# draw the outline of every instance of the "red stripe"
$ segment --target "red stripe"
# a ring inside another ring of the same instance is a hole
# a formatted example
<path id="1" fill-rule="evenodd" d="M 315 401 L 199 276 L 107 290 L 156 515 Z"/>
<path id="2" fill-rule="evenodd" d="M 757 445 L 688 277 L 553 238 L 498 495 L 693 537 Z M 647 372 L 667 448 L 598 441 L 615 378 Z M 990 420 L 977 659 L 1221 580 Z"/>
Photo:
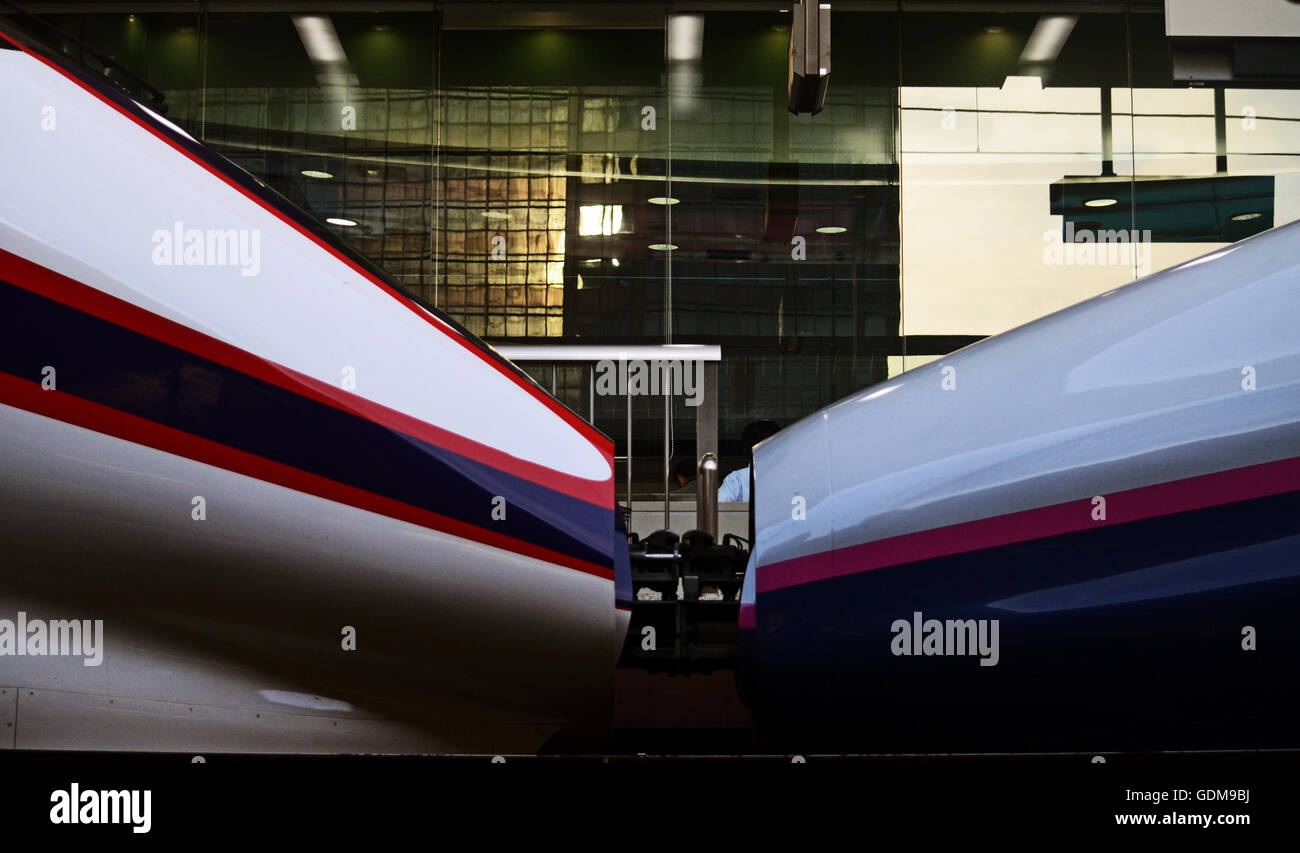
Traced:
<path id="1" fill-rule="evenodd" d="M 24 410 L 288 488 L 501 549 L 611 580 L 613 569 L 605 567 L 335 481 L 83 399 L 60 392 L 43 390 L 40 385 L 0 372 L 0 402 Z"/>
<path id="2" fill-rule="evenodd" d="M 1080 531 L 1089 528 L 1114 525 L 1300 490 L 1300 457 L 1297 457 L 1173 481 L 1106 495 L 1106 520 L 1092 521 L 1093 499 L 1089 498 L 942 527 L 813 554 L 758 567 L 757 584 L 761 592 L 908 563 Z"/>
<path id="3" fill-rule="evenodd" d="M 275 205 L 260 197 L 177 142 L 167 133 L 128 110 L 93 86 L 66 72 L 56 63 L 30 50 L 24 45 L 0 31 L 0 37 L 75 84 L 248 198 L 346 265 L 367 281 L 380 288 L 436 329 L 497 370 L 542 403 L 605 453 L 612 469 L 613 445 L 612 441 L 532 383 L 465 338 L 456 330 L 406 297 L 278 209 Z"/>
<path id="4" fill-rule="evenodd" d="M 0 277 L 22 288 L 256 378 L 302 396 L 363 418 L 603 508 L 613 506 L 613 477 L 601 482 L 576 477 L 508 454 L 497 449 L 433 425 L 252 354 L 74 280 L 0 248 Z"/>

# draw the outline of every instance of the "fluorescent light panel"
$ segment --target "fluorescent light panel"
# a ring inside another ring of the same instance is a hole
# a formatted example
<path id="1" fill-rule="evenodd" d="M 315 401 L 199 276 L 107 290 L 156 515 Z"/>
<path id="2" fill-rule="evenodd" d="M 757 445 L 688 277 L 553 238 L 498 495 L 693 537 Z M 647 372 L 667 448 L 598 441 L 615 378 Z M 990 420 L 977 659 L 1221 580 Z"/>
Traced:
<path id="1" fill-rule="evenodd" d="M 1067 40 L 1077 21 L 1076 16 L 1044 16 L 1039 19 L 1025 46 L 1020 57 L 1020 62 L 1024 64 L 1048 63 L 1055 61 Z"/>
<path id="2" fill-rule="evenodd" d="M 667 48 L 669 61 L 693 63 L 700 61 L 702 57 L 704 18 L 700 15 L 691 15 L 680 14 L 669 16 L 667 28 Z"/>

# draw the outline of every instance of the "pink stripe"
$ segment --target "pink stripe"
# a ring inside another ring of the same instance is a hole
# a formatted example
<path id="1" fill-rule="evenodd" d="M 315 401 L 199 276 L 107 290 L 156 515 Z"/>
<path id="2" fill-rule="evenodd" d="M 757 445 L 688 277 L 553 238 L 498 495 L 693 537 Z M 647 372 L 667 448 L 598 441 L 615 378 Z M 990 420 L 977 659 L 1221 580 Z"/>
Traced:
<path id="1" fill-rule="evenodd" d="M 512 456 L 508 453 L 343 390 L 240 349 L 96 289 L 0 248 L 0 273 L 9 283 L 174 347 L 190 352 L 284 389 L 395 430 L 600 507 L 612 505 L 613 474 L 612 448 L 599 448 L 612 473 L 602 481 L 591 480 Z"/>
<path id="2" fill-rule="evenodd" d="M 742 603 L 739 608 L 738 627 L 741 630 L 752 630 L 756 629 L 756 617 L 755 606 L 752 604 Z"/>
<path id="3" fill-rule="evenodd" d="M 1106 520 L 1093 521 L 1092 497 L 835 549 L 758 567 L 757 583 L 760 592 L 891 566 L 1069 533 L 1093 527 L 1108 526 L 1300 490 L 1300 456 L 1106 495 Z"/>

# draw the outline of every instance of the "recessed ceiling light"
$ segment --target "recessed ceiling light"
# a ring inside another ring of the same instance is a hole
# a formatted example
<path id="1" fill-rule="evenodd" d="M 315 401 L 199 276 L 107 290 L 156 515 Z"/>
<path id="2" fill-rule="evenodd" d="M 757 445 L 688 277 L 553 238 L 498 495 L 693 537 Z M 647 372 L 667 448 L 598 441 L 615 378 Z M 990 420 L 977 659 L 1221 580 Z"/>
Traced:
<path id="1" fill-rule="evenodd" d="M 1073 29 L 1077 21 L 1077 16 L 1049 15 L 1040 18 L 1026 43 L 1019 60 L 1021 64 L 1051 63 L 1056 60 Z"/>
<path id="2" fill-rule="evenodd" d="M 347 58 L 336 31 L 329 16 L 315 15 L 293 15 L 292 20 L 310 60 L 317 65 L 327 65 L 333 63 L 346 63 Z"/>
<path id="3" fill-rule="evenodd" d="M 679 203 L 679 199 L 672 197 L 660 196 L 658 197 L 652 197 L 648 199 L 649 203 L 657 205 L 674 205 Z"/>
<path id="4" fill-rule="evenodd" d="M 307 169 L 301 171 L 301 174 L 306 177 L 318 179 L 330 179 L 334 177 L 332 173 L 316 170 Z"/>
<path id="5" fill-rule="evenodd" d="M 994 34 L 994 35 L 1003 33 L 1006 30 L 1003 27 L 994 25 L 995 26 L 988 26 L 984 28 L 984 32 L 988 34 Z"/>
<path id="6" fill-rule="evenodd" d="M 481 217 L 492 220 L 506 220 L 510 218 L 510 214 L 502 211 L 483 211 Z"/>
<path id="7" fill-rule="evenodd" d="M 649 246 L 650 250 L 661 251 L 672 251 L 678 249 L 677 245 L 669 243 L 656 243 Z"/>
<path id="8" fill-rule="evenodd" d="M 618 258 L 614 258 L 610 260 L 612 261 L 611 262 L 614 267 L 618 267 L 620 266 L 620 262 Z"/>
<path id="9" fill-rule="evenodd" d="M 377 24 L 372 26 L 372 30 L 378 32 L 387 32 L 392 30 L 392 27 L 390 25 L 382 24 Z"/>
<path id="10" fill-rule="evenodd" d="M 334 225 L 344 227 L 353 227 L 357 226 L 357 222 L 349 219 L 337 217 L 328 217 L 325 222 Z"/>
<path id="11" fill-rule="evenodd" d="M 1251 212 L 1249 213 L 1244 213 L 1235 215 L 1231 217 L 1231 221 L 1247 221 L 1259 218 L 1263 215 L 1258 212 Z"/>
<path id="12" fill-rule="evenodd" d="M 1116 204 L 1117 200 L 1113 198 L 1095 198 L 1084 201 L 1084 205 L 1088 207 L 1108 207 Z"/>
<path id="13" fill-rule="evenodd" d="M 838 234 L 846 232 L 847 228 L 839 226 L 823 226 L 815 229 L 818 233 L 827 234 Z"/>

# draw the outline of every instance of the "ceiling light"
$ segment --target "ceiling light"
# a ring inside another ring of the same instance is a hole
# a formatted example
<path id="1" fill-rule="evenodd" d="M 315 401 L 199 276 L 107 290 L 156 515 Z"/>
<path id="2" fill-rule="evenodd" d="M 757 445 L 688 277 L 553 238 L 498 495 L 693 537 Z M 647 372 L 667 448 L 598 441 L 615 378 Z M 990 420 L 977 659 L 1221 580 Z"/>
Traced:
<path id="1" fill-rule="evenodd" d="M 610 260 L 612 264 L 616 268 L 620 266 L 620 262 L 618 258 L 614 258 Z"/>
<path id="2" fill-rule="evenodd" d="M 846 232 L 847 228 L 839 226 L 823 226 L 815 229 L 818 233 L 827 234 L 838 234 Z"/>
<path id="3" fill-rule="evenodd" d="M 1114 206 L 1117 202 L 1117 200 L 1113 198 L 1095 198 L 1084 201 L 1084 205 L 1088 207 L 1092 207 L 1096 208 Z"/>
<path id="4" fill-rule="evenodd" d="M 986 34 L 994 35 L 1001 34 L 1005 32 L 1004 28 L 1000 26 L 988 26 L 983 29 Z"/>
<path id="5" fill-rule="evenodd" d="M 704 19 L 703 15 L 687 14 L 675 14 L 668 17 L 667 26 L 667 54 L 670 62 L 696 63 L 700 61 L 702 54 L 704 27 Z"/>
<path id="6" fill-rule="evenodd" d="M 649 203 L 657 205 L 674 205 L 679 203 L 679 199 L 673 197 L 661 196 L 656 197 L 652 197 L 648 199 Z"/>
<path id="7" fill-rule="evenodd" d="M 1251 212 L 1249 213 L 1244 213 L 1235 215 L 1231 217 L 1231 221 L 1250 221 L 1259 218 L 1263 215 L 1258 212 Z"/>
<path id="8" fill-rule="evenodd" d="M 1020 57 L 1020 63 L 1045 63 L 1055 61 L 1078 20 L 1075 16 L 1058 15 L 1060 16 L 1045 16 L 1040 18 L 1030 36 Z"/>
<path id="9" fill-rule="evenodd" d="M 349 219 L 337 217 L 328 217 L 325 222 L 334 225 L 344 227 L 353 227 L 357 226 L 357 222 Z"/>
<path id="10" fill-rule="evenodd" d="M 306 177 L 318 179 L 330 179 L 334 177 L 332 173 L 318 170 L 307 169 L 301 171 L 301 174 Z"/>
<path id="11" fill-rule="evenodd" d="M 661 251 L 672 251 L 678 249 L 677 245 L 669 243 L 656 243 L 649 246 L 650 250 Z"/>
<path id="12" fill-rule="evenodd" d="M 332 23 L 328 17 L 299 15 L 292 18 L 293 22 L 306 51 L 313 63 L 319 64 L 338 63 L 346 61 L 346 56 Z"/>

